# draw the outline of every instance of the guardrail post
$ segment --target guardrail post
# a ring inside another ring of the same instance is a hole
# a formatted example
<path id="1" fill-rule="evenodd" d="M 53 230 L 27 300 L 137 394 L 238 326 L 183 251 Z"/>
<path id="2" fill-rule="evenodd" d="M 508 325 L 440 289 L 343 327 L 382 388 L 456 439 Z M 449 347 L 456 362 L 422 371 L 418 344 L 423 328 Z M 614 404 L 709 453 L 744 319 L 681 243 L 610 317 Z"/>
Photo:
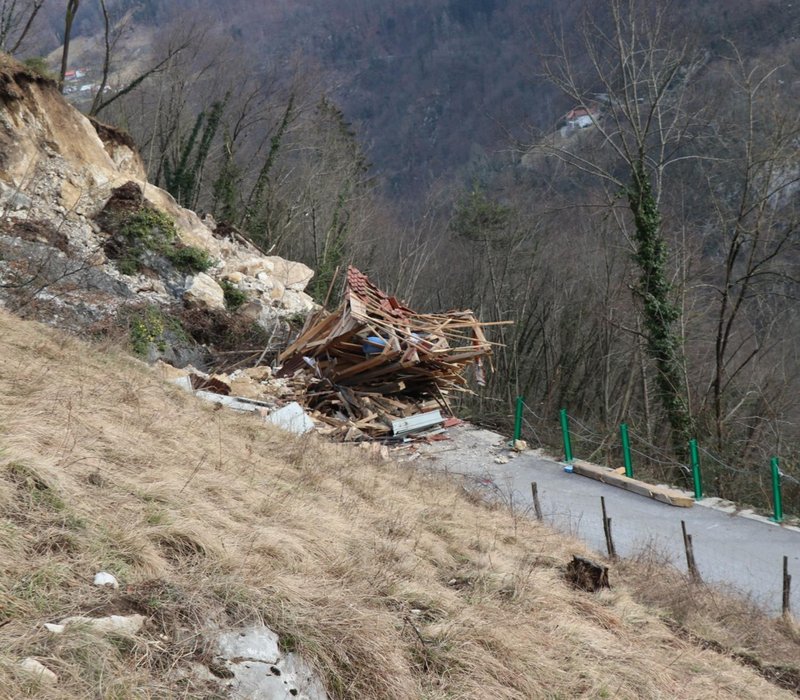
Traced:
<path id="1" fill-rule="evenodd" d="M 633 472 L 627 423 L 622 423 L 620 426 L 620 430 L 622 445 L 624 463 L 625 475 L 631 479 L 633 476 Z"/>
<path id="2" fill-rule="evenodd" d="M 566 409 L 561 409 L 560 413 L 560 417 L 564 449 L 565 462 L 571 463 L 573 461 L 573 457 L 569 432 L 568 418 Z"/>
<path id="3" fill-rule="evenodd" d="M 772 479 L 773 495 L 774 515 L 772 519 L 775 522 L 781 522 L 783 519 L 782 502 L 780 476 L 779 461 L 778 457 L 772 457 L 771 462 Z"/>
<path id="4" fill-rule="evenodd" d="M 521 439 L 522 422 L 523 416 L 524 401 L 522 396 L 517 396 L 516 403 L 515 422 L 513 438 L 515 442 Z"/>
<path id="5" fill-rule="evenodd" d="M 691 459 L 691 463 L 694 487 L 694 498 L 697 502 L 703 498 L 702 479 L 699 457 L 698 445 L 696 439 L 691 439 L 689 443 Z"/>

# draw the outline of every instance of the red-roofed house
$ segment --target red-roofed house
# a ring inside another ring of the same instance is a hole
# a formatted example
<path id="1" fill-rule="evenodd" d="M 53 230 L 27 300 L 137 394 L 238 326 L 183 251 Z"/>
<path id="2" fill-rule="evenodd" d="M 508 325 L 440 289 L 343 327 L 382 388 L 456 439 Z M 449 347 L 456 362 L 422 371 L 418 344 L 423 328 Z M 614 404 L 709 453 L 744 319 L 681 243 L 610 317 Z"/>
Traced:
<path id="1" fill-rule="evenodd" d="M 586 128 L 591 126 L 599 119 L 600 111 L 598 107 L 592 106 L 587 108 L 581 107 L 576 107 L 569 111 L 564 117 L 567 127 L 574 128 Z"/>

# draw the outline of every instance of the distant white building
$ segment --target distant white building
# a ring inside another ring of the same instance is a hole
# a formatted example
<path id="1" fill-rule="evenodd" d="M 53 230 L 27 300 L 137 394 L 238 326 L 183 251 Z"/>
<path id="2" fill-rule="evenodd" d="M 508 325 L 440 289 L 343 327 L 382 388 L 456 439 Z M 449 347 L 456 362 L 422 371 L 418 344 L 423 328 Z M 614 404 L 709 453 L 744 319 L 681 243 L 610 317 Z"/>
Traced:
<path id="1" fill-rule="evenodd" d="M 572 129 L 577 128 L 581 129 L 590 127 L 598 121 L 600 114 L 600 109 L 594 105 L 589 107 L 576 107 L 571 110 L 564 116 L 564 120 L 567 127 Z"/>
<path id="2" fill-rule="evenodd" d="M 79 69 L 67 71 L 65 71 L 64 78 L 66 82 L 73 82 L 79 80 L 87 75 L 87 69 L 83 68 Z"/>

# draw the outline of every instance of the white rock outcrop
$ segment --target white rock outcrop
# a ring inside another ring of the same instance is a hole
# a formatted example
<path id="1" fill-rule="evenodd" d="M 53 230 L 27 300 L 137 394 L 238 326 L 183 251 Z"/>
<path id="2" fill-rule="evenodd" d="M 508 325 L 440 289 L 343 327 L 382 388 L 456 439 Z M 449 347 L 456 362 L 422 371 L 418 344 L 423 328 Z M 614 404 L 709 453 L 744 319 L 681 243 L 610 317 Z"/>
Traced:
<path id="1" fill-rule="evenodd" d="M 171 304 L 184 298 L 197 305 L 214 310 L 224 309 L 224 296 L 219 283 L 224 279 L 258 308 L 251 318 L 271 332 L 282 319 L 309 312 L 316 307 L 304 290 L 314 274 L 307 265 L 264 254 L 236 233 L 220 234 L 212 217 L 201 218 L 194 212 L 180 206 L 170 194 L 147 182 L 145 167 L 130 138 L 118 130 L 89 120 L 64 100 L 53 82 L 40 78 L 9 58 L 0 61 L 0 203 L 7 224 L 0 234 L 0 302 L 7 301 L 4 290 L 14 287 L 6 283 L 28 260 L 52 273 L 52 279 L 68 281 L 47 298 L 47 289 L 39 300 L 42 320 L 58 324 L 70 305 L 77 315 L 93 323 L 115 311 L 121 298 L 127 303 Z M 136 183 L 145 204 L 166 213 L 175 224 L 180 243 L 204 249 L 214 264 L 206 273 L 194 275 L 187 290 L 151 274 L 121 274 L 103 252 L 108 235 L 95 220 L 114 190 L 130 182 Z M 41 241 L 36 232 L 16 230 L 31 226 L 29 222 L 46 223 L 59 238 L 57 251 L 52 241 Z"/>
<path id="2" fill-rule="evenodd" d="M 267 627 L 260 626 L 246 629 L 223 632 L 217 639 L 217 659 L 233 673 L 233 678 L 229 685 L 230 697 L 239 700 L 258 698 L 262 700 L 327 700 L 328 696 L 315 673 L 297 654 L 280 652 L 278 636 Z"/>
<path id="3" fill-rule="evenodd" d="M 183 294 L 184 300 L 190 305 L 211 310 L 223 310 L 225 306 L 224 290 L 213 278 L 204 273 L 200 272 L 186 279 L 186 288 Z"/>

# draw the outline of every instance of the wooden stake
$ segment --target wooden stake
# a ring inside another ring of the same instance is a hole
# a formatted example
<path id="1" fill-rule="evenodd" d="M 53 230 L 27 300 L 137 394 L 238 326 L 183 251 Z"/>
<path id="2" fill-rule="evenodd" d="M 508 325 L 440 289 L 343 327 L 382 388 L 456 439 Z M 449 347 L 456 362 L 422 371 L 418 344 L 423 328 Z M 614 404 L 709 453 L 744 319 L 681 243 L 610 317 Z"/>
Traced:
<path id="1" fill-rule="evenodd" d="M 537 520 L 542 521 L 543 517 L 539 500 L 538 493 L 538 486 L 536 482 L 532 482 L 531 485 L 532 496 L 534 508 L 535 515 Z"/>
<path id="2" fill-rule="evenodd" d="M 323 309 L 327 309 L 327 306 L 331 296 L 334 285 L 338 277 L 339 272 L 341 266 L 337 266 L 331 279 L 322 307 Z"/>
<path id="3" fill-rule="evenodd" d="M 607 517 L 607 515 L 604 497 L 601 496 L 601 503 L 603 522 L 603 526 L 609 558 L 616 559 L 616 553 L 612 535 L 611 524 L 611 518 Z"/>
<path id="4" fill-rule="evenodd" d="M 788 556 L 783 556 L 783 590 L 782 611 L 784 616 L 788 616 L 790 613 L 790 606 L 791 576 L 788 572 Z"/>
<path id="5" fill-rule="evenodd" d="M 695 583 L 701 583 L 702 581 L 696 563 L 693 550 L 692 536 L 687 534 L 685 522 L 682 519 L 681 524 L 686 555 L 688 571 L 692 581 Z"/>

